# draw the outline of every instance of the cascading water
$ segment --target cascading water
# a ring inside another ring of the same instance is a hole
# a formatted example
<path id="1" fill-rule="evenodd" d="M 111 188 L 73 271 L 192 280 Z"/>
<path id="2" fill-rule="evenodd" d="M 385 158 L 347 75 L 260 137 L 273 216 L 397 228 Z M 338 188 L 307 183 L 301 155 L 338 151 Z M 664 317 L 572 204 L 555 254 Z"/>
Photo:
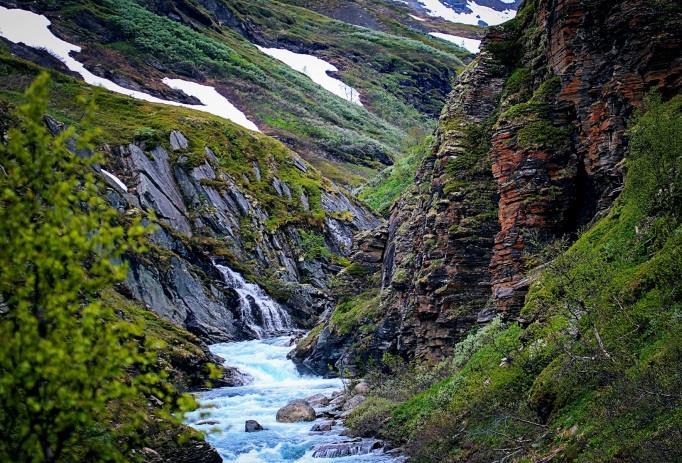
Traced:
<path id="1" fill-rule="evenodd" d="M 226 284 L 236 291 L 239 297 L 241 321 L 259 338 L 265 338 L 290 332 L 295 328 L 289 315 L 281 306 L 267 295 L 264 290 L 257 285 L 248 282 L 238 273 L 226 266 L 214 263 L 215 267 L 221 272 Z"/>
<path id="2" fill-rule="evenodd" d="M 333 450 L 326 452 L 327 458 L 313 458 L 314 449 L 320 446 L 332 445 L 348 439 L 340 435 L 344 428 L 339 423 L 328 433 L 310 432 L 314 422 L 282 423 L 276 421 L 277 410 L 291 400 L 304 398 L 320 393 L 328 396 L 344 387 L 340 379 L 300 374 L 291 360 L 287 359 L 287 354 L 291 349 L 291 338 L 285 336 L 276 338 L 210 345 L 210 350 L 226 360 L 226 364 L 237 368 L 253 378 L 253 382 L 244 386 L 219 388 L 203 392 L 197 396 L 201 407 L 187 416 L 187 423 L 196 429 L 207 432 L 207 441 L 218 450 L 224 462 L 229 463 L 338 463 L 395 463 L 403 460 L 374 449 L 372 440 L 363 440 L 353 444 L 358 454 L 339 458 L 328 458 L 336 456 Z M 245 420 L 256 420 L 266 429 L 259 432 L 245 432 Z"/>

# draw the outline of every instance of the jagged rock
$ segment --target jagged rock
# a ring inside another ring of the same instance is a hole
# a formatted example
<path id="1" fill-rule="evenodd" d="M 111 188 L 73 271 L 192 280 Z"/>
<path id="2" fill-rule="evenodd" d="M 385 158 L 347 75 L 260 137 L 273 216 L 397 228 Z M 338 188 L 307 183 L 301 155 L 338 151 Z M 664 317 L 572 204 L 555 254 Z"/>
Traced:
<path id="1" fill-rule="evenodd" d="M 343 412 L 344 411 L 351 411 L 366 400 L 366 397 L 362 395 L 358 394 L 353 396 L 346 401 L 344 403 L 342 407 Z"/>
<path id="2" fill-rule="evenodd" d="M 316 394 L 314 395 L 306 398 L 305 401 L 309 403 L 312 407 L 324 407 L 328 405 L 330 401 L 328 397 L 323 394 Z"/>
<path id="3" fill-rule="evenodd" d="M 308 170 L 303 160 L 298 157 L 293 157 L 293 160 L 294 166 L 303 172 L 307 172 Z"/>
<path id="4" fill-rule="evenodd" d="M 342 409 L 342 408 L 347 400 L 347 398 L 345 394 L 341 394 L 334 398 L 330 401 L 329 406 L 332 409 Z"/>
<path id="5" fill-rule="evenodd" d="M 263 431 L 264 429 L 257 421 L 253 420 L 247 420 L 245 423 L 245 432 L 249 433 Z"/>
<path id="6" fill-rule="evenodd" d="M 273 177 L 272 181 L 272 185 L 278 195 L 284 197 L 285 195 L 288 199 L 292 198 L 290 189 L 287 184 L 281 181 L 277 177 Z"/>
<path id="7" fill-rule="evenodd" d="M 531 281 L 527 276 L 527 260 L 536 242 L 542 245 L 564 235 L 570 235 L 608 209 L 622 187 L 622 158 L 627 148 L 626 121 L 641 104 L 648 89 L 655 89 L 667 98 L 679 93 L 682 58 L 678 52 L 681 40 L 677 23 L 661 18 L 661 10 L 645 2 L 577 1 L 538 2 L 537 13 L 519 16 L 520 25 L 489 28 L 478 58 L 458 76 L 441 118 L 433 150 L 418 168 L 414 186 L 404 193 L 391 210 L 385 237 L 377 230 L 377 243 L 370 246 L 369 232 L 355 238 L 365 241 L 368 252 L 351 256 L 354 263 L 361 263 L 373 279 L 377 277 L 376 260 L 381 257 L 381 318 L 371 333 L 339 335 L 324 327 L 316 338 L 294 352 L 296 360 L 320 372 L 330 364 L 352 371 L 369 358 L 380 359 L 385 351 L 434 360 L 450 354 L 454 345 L 478 323 L 490 322 L 497 314 L 516 319 Z M 527 75 L 513 92 L 505 84 L 513 71 Z M 359 279 L 346 279 L 344 290 L 360 284 Z M 514 56 L 499 51 L 513 48 L 519 52 Z M 343 234 L 336 245 L 344 248 Z M 323 197 L 324 207 L 334 207 Z M 339 223 L 329 223 L 331 231 Z"/>
<path id="8" fill-rule="evenodd" d="M 256 181 L 261 181 L 261 174 L 259 166 L 257 162 L 258 161 L 253 161 L 252 165 L 253 169 L 253 172 L 256 179 Z"/>
<path id="9" fill-rule="evenodd" d="M 182 133 L 176 130 L 175 130 L 170 133 L 170 144 L 173 151 L 183 150 L 187 149 L 189 145 L 188 141 Z"/>
<path id="10" fill-rule="evenodd" d="M 290 402 L 285 406 L 281 408 L 277 411 L 276 418 L 277 422 L 289 422 L 289 423 L 305 421 L 311 421 L 315 420 L 316 416 L 315 410 L 304 400 L 295 400 Z"/>
<path id="11" fill-rule="evenodd" d="M 335 443 L 321 444 L 315 447 L 313 451 L 313 458 L 338 458 L 356 455 L 365 455 L 381 449 L 383 445 L 380 441 L 368 439 L 358 439 L 348 441 Z"/>
<path id="12" fill-rule="evenodd" d="M 312 432 L 330 432 L 335 424 L 335 420 L 327 420 L 320 423 L 317 423 L 312 426 L 310 430 Z"/>

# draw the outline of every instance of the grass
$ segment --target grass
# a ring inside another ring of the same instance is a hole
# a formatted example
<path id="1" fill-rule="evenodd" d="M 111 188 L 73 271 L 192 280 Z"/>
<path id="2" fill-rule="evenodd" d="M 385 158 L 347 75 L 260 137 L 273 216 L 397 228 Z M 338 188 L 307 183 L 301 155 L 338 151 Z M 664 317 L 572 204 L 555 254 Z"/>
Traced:
<path id="1" fill-rule="evenodd" d="M 330 326 L 333 330 L 341 334 L 347 334 L 355 329 L 368 330 L 377 317 L 380 313 L 379 295 L 377 290 L 372 289 L 339 303 L 332 314 Z"/>
<path id="2" fill-rule="evenodd" d="M 406 151 L 407 154 L 396 162 L 393 166 L 387 168 L 363 187 L 357 196 L 363 200 L 374 210 L 379 213 L 386 214 L 392 205 L 408 187 L 414 183 L 414 179 L 418 166 L 431 148 L 432 140 L 430 135 L 411 145 Z"/>

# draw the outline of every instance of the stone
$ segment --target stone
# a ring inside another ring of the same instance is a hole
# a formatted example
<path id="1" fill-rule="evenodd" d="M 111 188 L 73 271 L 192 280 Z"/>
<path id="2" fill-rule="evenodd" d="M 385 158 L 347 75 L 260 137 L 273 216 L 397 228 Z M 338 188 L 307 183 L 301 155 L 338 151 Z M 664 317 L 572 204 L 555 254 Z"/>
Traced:
<path id="1" fill-rule="evenodd" d="M 207 419 L 205 420 L 201 420 L 194 423 L 196 425 L 203 425 L 214 426 L 219 424 L 220 422 L 217 420 L 211 419 Z"/>
<path id="2" fill-rule="evenodd" d="M 325 407 L 330 404 L 330 400 L 328 397 L 323 394 L 316 394 L 314 395 L 309 397 L 304 400 L 309 403 L 312 407 Z"/>
<path id="3" fill-rule="evenodd" d="M 298 157 L 293 157 L 293 160 L 294 166 L 304 173 L 308 171 L 308 170 L 303 160 Z"/>
<path id="4" fill-rule="evenodd" d="M 344 411 L 351 411 L 366 400 L 366 397 L 362 395 L 354 395 L 343 404 L 342 409 Z"/>
<path id="5" fill-rule="evenodd" d="M 353 393 L 357 395 L 365 396 L 369 393 L 370 387 L 369 389 L 369 384 L 366 382 L 362 381 L 355 385 L 353 389 Z"/>
<path id="6" fill-rule="evenodd" d="M 330 401 L 329 406 L 333 409 L 341 409 L 348 398 L 343 394 L 336 397 Z"/>
<path id="7" fill-rule="evenodd" d="M 314 424 L 312 427 L 310 431 L 313 432 L 330 432 L 335 424 L 336 422 L 333 420 L 327 420 L 322 422 Z"/>
<path id="8" fill-rule="evenodd" d="M 265 429 L 255 420 L 246 420 L 245 425 L 245 432 L 249 433 L 262 431 Z"/>
<path id="9" fill-rule="evenodd" d="M 188 140 L 185 137 L 180 131 L 174 130 L 170 134 L 170 143 L 172 151 L 184 150 L 188 148 L 189 144 Z"/>
<path id="10" fill-rule="evenodd" d="M 286 422 L 291 423 L 305 421 L 314 421 L 316 418 L 316 413 L 309 403 L 304 400 L 299 399 L 290 402 L 286 405 L 278 410 L 276 416 L 276 420 L 279 422 Z"/>

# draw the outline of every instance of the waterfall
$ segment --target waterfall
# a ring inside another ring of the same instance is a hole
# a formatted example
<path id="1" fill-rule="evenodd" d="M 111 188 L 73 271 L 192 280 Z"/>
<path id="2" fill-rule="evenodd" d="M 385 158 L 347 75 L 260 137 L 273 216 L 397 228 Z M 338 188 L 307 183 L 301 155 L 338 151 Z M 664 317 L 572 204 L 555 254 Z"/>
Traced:
<path id="1" fill-rule="evenodd" d="M 241 319 L 259 338 L 269 337 L 291 331 L 294 327 L 290 316 L 280 305 L 267 295 L 263 289 L 257 285 L 246 281 L 243 276 L 226 266 L 214 263 L 215 267 L 220 271 L 226 284 L 236 291 L 239 297 L 239 307 Z"/>

